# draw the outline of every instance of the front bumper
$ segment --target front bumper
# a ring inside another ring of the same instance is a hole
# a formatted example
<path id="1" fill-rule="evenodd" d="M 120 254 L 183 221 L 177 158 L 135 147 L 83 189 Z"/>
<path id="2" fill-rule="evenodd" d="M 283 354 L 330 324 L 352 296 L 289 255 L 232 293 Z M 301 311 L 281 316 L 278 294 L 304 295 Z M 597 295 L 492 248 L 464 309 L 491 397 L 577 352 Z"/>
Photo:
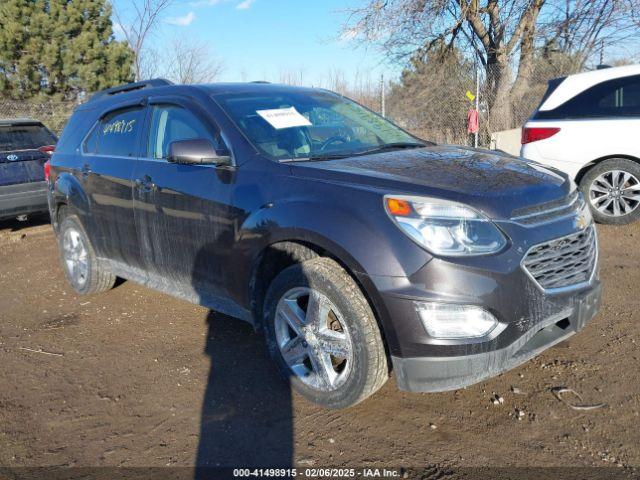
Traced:
<path id="1" fill-rule="evenodd" d="M 500 225 L 512 241 L 510 247 L 495 255 L 464 258 L 433 258 L 417 271 L 405 277 L 360 275 L 359 280 L 368 292 L 381 324 L 400 388 L 420 392 L 451 390 L 470 385 L 515 367 L 580 330 L 596 313 L 600 305 L 601 287 L 598 271 L 599 267 L 596 255 L 590 280 L 565 288 L 545 290 L 529 275 L 522 263 L 530 248 L 578 233 L 572 219 L 564 219 L 547 225 L 527 227 L 508 222 Z M 474 339 L 442 340 L 429 336 L 417 310 L 417 304 L 425 302 L 481 307 L 495 317 L 500 324 L 500 330 L 486 337 Z"/>
<path id="2" fill-rule="evenodd" d="M 5 186 L 0 186 L 0 219 L 10 218 L 25 214 L 46 212 L 48 211 L 47 190 L 47 185 L 45 181 L 16 184 Z"/>
<path id="3" fill-rule="evenodd" d="M 404 358 L 392 356 L 393 367 L 396 374 L 397 384 L 400 389 L 416 392 L 436 392 L 452 390 L 471 385 L 509 370 L 529 360 L 548 348 L 564 340 L 581 330 L 596 314 L 600 306 L 602 288 L 600 282 L 595 282 L 592 287 L 576 296 L 572 307 L 546 318 L 523 334 L 509 346 L 496 350 L 461 356 L 425 357 Z"/>

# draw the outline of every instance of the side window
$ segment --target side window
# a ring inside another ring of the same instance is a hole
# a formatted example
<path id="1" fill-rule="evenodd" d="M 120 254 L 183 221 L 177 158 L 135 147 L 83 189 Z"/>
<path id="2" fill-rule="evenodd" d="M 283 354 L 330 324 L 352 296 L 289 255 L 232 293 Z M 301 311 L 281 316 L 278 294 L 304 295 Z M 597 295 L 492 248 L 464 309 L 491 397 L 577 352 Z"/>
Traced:
<path id="1" fill-rule="evenodd" d="M 98 122 L 84 142 L 84 151 L 88 153 L 104 155 L 123 156 L 135 156 L 137 151 L 136 142 L 140 130 L 142 126 L 142 114 L 143 110 L 140 108 L 130 108 L 113 112 L 104 117 Z"/>
<path id="2" fill-rule="evenodd" d="M 630 79 L 624 79 L 624 81 L 619 81 L 610 92 L 603 97 L 598 104 L 598 107 L 603 110 L 618 109 L 622 111 L 629 111 L 634 110 L 636 114 L 640 114 L 640 77 L 630 77 Z"/>
<path id="3" fill-rule="evenodd" d="M 636 75 L 611 80 L 595 85 L 551 111 L 539 111 L 534 118 L 547 119 L 612 117 L 623 116 L 640 116 L 640 76 Z"/>
<path id="4" fill-rule="evenodd" d="M 216 149 L 219 149 L 222 143 L 218 134 L 207 127 L 191 112 L 182 107 L 171 105 L 157 105 L 152 107 L 151 123 L 149 132 L 148 153 L 148 157 L 159 159 L 167 158 L 170 144 L 176 141 L 194 139 L 207 139 L 211 141 Z"/>

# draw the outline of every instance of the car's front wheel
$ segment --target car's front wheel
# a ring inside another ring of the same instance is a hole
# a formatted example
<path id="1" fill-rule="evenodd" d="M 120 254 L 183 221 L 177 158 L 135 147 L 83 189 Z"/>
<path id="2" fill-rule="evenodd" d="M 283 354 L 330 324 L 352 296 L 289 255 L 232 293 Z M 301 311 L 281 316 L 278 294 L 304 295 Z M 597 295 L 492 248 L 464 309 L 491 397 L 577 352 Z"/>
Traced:
<path id="1" fill-rule="evenodd" d="M 624 158 L 613 158 L 599 163 L 590 169 L 580 181 L 580 188 L 590 205 L 594 218 L 598 223 L 613 224 L 627 224 L 640 219 L 640 163 Z"/>
<path id="2" fill-rule="evenodd" d="M 267 341 L 270 352 L 296 391 L 313 402 L 328 408 L 346 408 L 364 400 L 378 390 L 388 378 L 388 367 L 383 341 L 374 315 L 366 299 L 353 279 L 333 260 L 326 258 L 316 258 L 283 270 L 273 281 L 267 293 L 264 312 L 267 320 Z"/>

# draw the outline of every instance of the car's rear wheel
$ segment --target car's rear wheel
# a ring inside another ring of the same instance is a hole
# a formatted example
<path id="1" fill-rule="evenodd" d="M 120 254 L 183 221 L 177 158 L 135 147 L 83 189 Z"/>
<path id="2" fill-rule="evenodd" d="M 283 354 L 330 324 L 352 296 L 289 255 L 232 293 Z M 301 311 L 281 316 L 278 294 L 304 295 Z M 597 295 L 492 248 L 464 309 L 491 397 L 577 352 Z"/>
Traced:
<path id="1" fill-rule="evenodd" d="M 77 216 L 63 213 L 58 232 L 59 251 L 63 270 L 68 281 L 79 294 L 89 294 L 102 292 L 111 289 L 115 284 L 116 276 L 100 267 L 99 263 L 92 246 Z"/>
<path id="2" fill-rule="evenodd" d="M 640 164 L 632 160 L 621 158 L 615 158 L 598 163 L 585 174 L 580 183 L 580 187 L 591 208 L 595 220 L 600 223 L 611 224 L 626 224 L 636 221 L 640 216 Z"/>
<path id="3" fill-rule="evenodd" d="M 281 371 L 290 381 L 295 390 L 311 401 L 327 408 L 345 408 L 364 400 L 378 390 L 388 378 L 387 360 L 381 334 L 370 306 L 355 282 L 336 262 L 327 258 L 316 258 L 283 270 L 273 281 L 267 293 L 264 312 L 266 319 L 268 346 Z"/>

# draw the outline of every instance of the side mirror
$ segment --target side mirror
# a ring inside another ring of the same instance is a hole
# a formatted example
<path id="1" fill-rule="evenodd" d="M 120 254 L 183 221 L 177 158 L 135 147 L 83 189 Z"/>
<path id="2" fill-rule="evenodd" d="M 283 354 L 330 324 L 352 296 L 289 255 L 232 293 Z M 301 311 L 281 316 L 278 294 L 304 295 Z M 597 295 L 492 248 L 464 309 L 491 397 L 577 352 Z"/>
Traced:
<path id="1" fill-rule="evenodd" d="M 187 140 L 181 140 L 170 143 L 167 160 L 172 163 L 202 165 L 229 165 L 231 160 L 230 154 L 226 151 L 221 154 L 216 151 L 211 141 L 204 139 L 189 139 Z"/>

